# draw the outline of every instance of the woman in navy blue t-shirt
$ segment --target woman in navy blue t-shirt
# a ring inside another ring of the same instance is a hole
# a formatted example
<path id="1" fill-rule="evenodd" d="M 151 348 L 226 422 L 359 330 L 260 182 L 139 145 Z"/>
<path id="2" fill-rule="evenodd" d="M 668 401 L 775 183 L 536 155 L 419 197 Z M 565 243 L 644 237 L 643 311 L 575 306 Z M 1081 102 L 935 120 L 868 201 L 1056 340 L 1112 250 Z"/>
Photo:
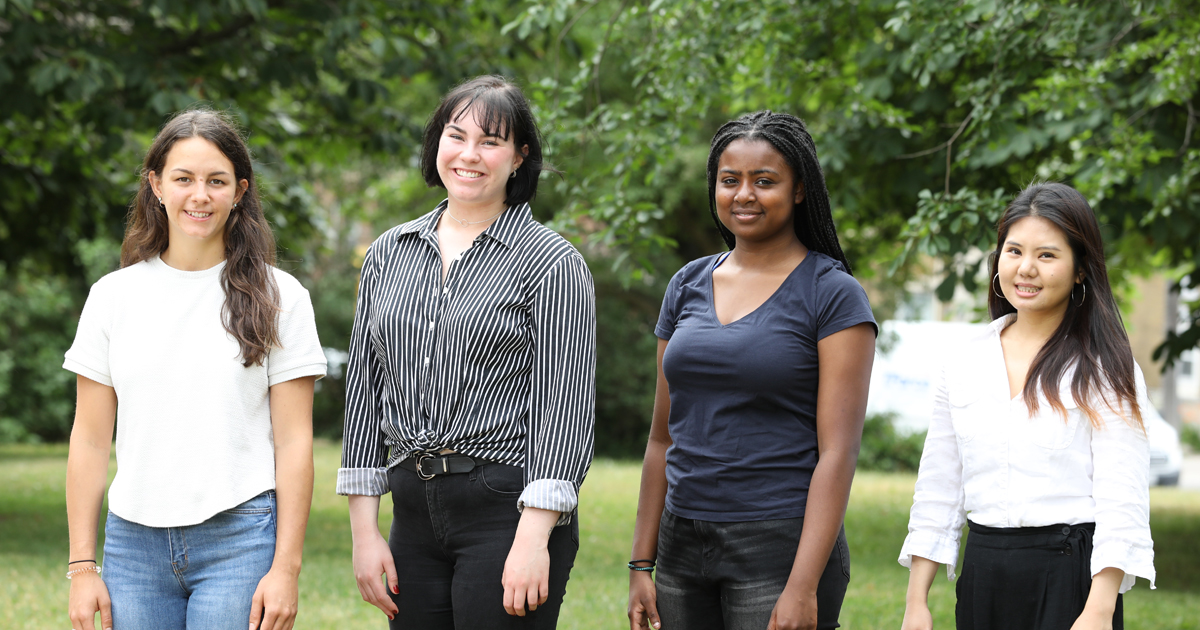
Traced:
<path id="1" fill-rule="evenodd" d="M 712 214 L 731 251 L 690 262 L 669 283 L 657 327 L 659 375 L 651 431 L 644 463 L 632 555 L 629 612 L 631 628 L 746 629 L 835 628 L 849 577 L 849 558 L 842 526 L 860 441 L 877 330 L 864 290 L 855 281 L 837 239 L 824 180 L 810 135 L 799 118 L 764 110 L 725 124 L 713 139 L 707 169 Z"/>

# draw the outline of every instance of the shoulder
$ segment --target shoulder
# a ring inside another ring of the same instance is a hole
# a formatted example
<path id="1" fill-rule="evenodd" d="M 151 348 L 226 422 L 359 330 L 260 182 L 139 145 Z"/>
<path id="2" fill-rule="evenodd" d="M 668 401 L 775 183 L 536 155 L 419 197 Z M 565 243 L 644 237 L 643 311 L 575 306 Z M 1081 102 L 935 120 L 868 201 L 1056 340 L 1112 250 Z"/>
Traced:
<path id="1" fill-rule="evenodd" d="M 994 345 L 999 343 L 999 332 L 1005 327 L 1006 315 L 985 325 L 973 324 L 960 324 L 965 327 L 970 326 L 969 330 L 957 332 L 947 332 L 946 336 L 952 339 L 953 343 L 947 343 L 942 351 L 943 363 L 948 374 L 968 375 L 981 364 L 980 357 L 993 356 Z"/>
<path id="2" fill-rule="evenodd" d="M 839 292 L 850 290 L 866 294 L 857 280 L 846 271 L 842 263 L 822 253 L 810 250 L 807 255 L 812 258 L 810 269 L 815 284 L 824 291 Z"/>
<path id="3" fill-rule="evenodd" d="M 300 299 L 308 297 L 308 291 L 296 278 L 289 273 L 276 267 L 271 267 L 276 284 L 279 290 L 281 304 L 286 305 Z"/>
<path id="4" fill-rule="evenodd" d="M 567 258 L 583 259 L 577 248 L 564 237 L 536 220 L 530 219 L 522 233 L 516 246 L 521 249 L 526 256 L 536 260 L 543 260 L 551 267 Z"/>
<path id="5" fill-rule="evenodd" d="M 109 273 L 97 280 L 90 288 L 89 295 L 101 296 L 117 294 L 130 290 L 136 290 L 153 276 L 150 264 L 145 260 Z"/>
<path id="6" fill-rule="evenodd" d="M 673 276 L 670 284 L 674 286 L 679 286 L 693 283 L 708 277 L 708 273 L 718 258 L 725 253 L 720 253 L 703 257 L 689 262 L 679 269 Z"/>

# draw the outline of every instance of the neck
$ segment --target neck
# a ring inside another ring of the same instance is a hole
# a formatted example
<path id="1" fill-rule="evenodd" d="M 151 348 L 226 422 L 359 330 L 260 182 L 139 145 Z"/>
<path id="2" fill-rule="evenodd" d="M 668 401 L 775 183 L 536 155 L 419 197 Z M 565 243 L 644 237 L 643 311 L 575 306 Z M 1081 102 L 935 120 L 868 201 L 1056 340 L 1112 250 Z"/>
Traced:
<path id="1" fill-rule="evenodd" d="M 1060 325 L 1064 317 L 1066 308 L 1065 303 L 1062 308 L 1049 312 L 1026 312 L 1018 311 L 1016 320 L 1008 327 L 1013 334 L 1030 341 L 1035 341 L 1042 346 L 1053 335 Z"/>
<path id="2" fill-rule="evenodd" d="M 775 239 L 764 242 L 748 242 L 740 239 L 735 243 L 735 247 L 730 255 L 730 259 L 739 267 L 746 268 L 768 268 L 780 265 L 787 265 L 794 266 L 807 255 L 808 250 L 792 232 L 789 238 Z"/>
<path id="3" fill-rule="evenodd" d="M 453 218 L 460 222 L 473 223 L 486 222 L 497 217 L 508 208 L 503 199 L 499 200 L 477 203 L 465 203 L 452 198 L 448 199 L 446 211 L 450 213 Z"/>
<path id="4" fill-rule="evenodd" d="M 167 249 L 160 255 L 160 259 L 169 266 L 182 271 L 200 271 L 212 268 L 225 259 L 225 251 L 223 239 L 215 239 L 203 242 L 190 239 L 170 237 Z"/>

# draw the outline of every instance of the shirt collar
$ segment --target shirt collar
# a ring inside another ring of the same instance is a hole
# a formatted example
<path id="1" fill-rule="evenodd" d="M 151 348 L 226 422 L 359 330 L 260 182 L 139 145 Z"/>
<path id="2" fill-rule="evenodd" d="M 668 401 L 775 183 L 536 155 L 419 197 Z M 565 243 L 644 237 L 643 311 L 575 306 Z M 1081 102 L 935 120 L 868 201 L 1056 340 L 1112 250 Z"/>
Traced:
<path id="1" fill-rule="evenodd" d="M 998 338 L 1003 330 L 1016 321 L 1017 313 L 1009 313 L 994 320 L 988 324 L 988 329 L 990 334 Z"/>
<path id="2" fill-rule="evenodd" d="M 528 203 L 521 203 L 507 208 L 481 235 L 490 237 L 510 249 L 514 246 L 518 236 L 528 222 L 532 220 L 531 210 Z M 448 200 L 442 200 L 433 211 L 422 217 L 405 224 L 399 232 L 398 237 L 416 232 L 423 238 L 432 238 L 442 214 L 448 206 Z"/>

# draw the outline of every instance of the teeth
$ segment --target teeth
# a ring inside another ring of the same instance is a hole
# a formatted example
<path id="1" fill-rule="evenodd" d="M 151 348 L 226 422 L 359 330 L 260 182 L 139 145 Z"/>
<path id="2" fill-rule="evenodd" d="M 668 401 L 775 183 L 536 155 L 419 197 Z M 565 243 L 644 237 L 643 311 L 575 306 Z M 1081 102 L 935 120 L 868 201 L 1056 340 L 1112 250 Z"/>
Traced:
<path id="1" fill-rule="evenodd" d="M 482 176 L 482 173 L 475 172 L 471 171 L 467 171 L 456 169 L 455 168 L 455 172 L 459 175 L 463 177 L 470 178 L 477 178 Z"/>
<path id="2" fill-rule="evenodd" d="M 1040 292 L 1041 288 L 1029 287 L 1018 287 L 1018 290 L 1025 293 L 1036 293 Z"/>
<path id="3" fill-rule="evenodd" d="M 185 213 L 194 218 L 200 219 L 205 218 L 211 215 L 211 212 L 201 213 L 203 212 L 194 212 L 185 210 Z"/>

